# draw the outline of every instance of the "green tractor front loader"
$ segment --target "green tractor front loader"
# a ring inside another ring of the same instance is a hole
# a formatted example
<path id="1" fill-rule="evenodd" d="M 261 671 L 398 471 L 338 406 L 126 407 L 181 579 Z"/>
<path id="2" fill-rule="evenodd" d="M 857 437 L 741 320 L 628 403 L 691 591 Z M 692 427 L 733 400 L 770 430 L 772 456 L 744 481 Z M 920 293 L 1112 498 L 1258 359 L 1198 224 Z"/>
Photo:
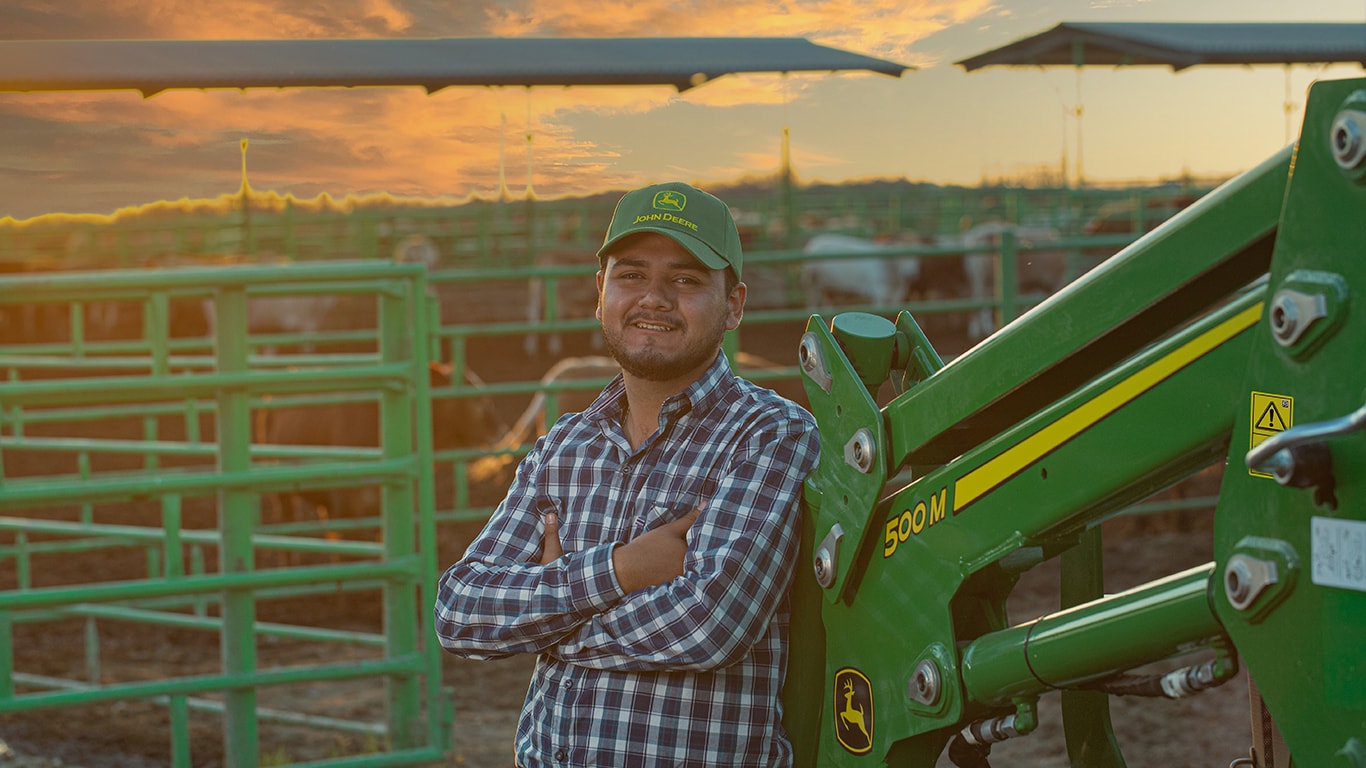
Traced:
<path id="1" fill-rule="evenodd" d="M 992 744 L 1028 733 L 1040 723 L 1039 696 L 1060 690 L 1067 751 L 1073 766 L 1124 766 L 1109 724 L 1107 695 L 1187 696 L 1248 672 L 1253 742 L 1241 766 L 1366 766 L 1366 305 L 1366 190 L 1366 80 L 1320 82 L 1312 88 L 1300 141 L 1219 188 L 946 366 L 906 311 L 894 321 L 860 312 L 811 318 L 799 349 L 803 380 L 821 434 L 822 462 L 807 482 L 804 550 L 794 594 L 793 647 L 784 712 L 800 765 L 933 767 L 946 754 L 957 766 L 988 766 Z M 1100 524 L 1132 504 L 1218 462 L 1224 467 L 1213 527 L 1214 561 L 1107 596 L 1096 573 Z M 1063 560 L 1062 610 L 1016 626 L 1009 621 L 1005 602 L 1023 574 L 1053 557 Z M 1193 656 L 1196 661 L 1165 673 L 1144 672 L 1157 662 Z"/>

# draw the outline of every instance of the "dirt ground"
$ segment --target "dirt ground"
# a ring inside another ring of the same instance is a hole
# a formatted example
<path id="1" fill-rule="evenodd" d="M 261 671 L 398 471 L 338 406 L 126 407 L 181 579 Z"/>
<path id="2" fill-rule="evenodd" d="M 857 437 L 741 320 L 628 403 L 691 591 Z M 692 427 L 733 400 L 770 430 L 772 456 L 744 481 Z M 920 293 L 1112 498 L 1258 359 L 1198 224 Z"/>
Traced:
<path id="1" fill-rule="evenodd" d="M 153 768 L 170 764 L 169 719 L 165 708 L 154 703 L 124 702 L 0 717 L 1 765 L 19 768 Z M 1112 696 L 1111 712 L 1118 743 L 1130 768 L 1181 766 L 1222 766 L 1247 753 L 1250 737 L 1245 679 L 1242 675 L 1224 686 L 1181 702 Z M 509 768 L 516 721 L 533 663 L 529 656 L 480 663 L 447 656 L 443 658 L 443 681 L 454 693 L 454 750 L 444 765 L 477 768 Z M 107 672 L 123 679 L 171 670 L 176 674 L 214 671 L 219 661 L 215 635 L 187 630 L 155 631 L 104 621 L 99 628 Z M 1170 530 L 1111 536 L 1106 548 L 1107 590 L 1115 591 L 1210 560 L 1208 530 L 1178 530 L 1191 524 L 1189 514 L 1173 518 Z M 373 678 L 349 683 L 265 690 L 259 706 L 306 710 L 331 717 L 382 717 L 382 689 Z M 367 737 L 299 727 L 262 724 L 261 731 L 263 766 L 369 752 Z M 80 676 L 83 628 L 77 620 L 34 629 L 16 628 L 15 645 L 26 669 L 53 675 Z M 1037 768 L 1067 764 L 1057 694 L 1042 698 L 1038 731 L 993 748 L 992 765 Z M 373 630 L 379 625 L 373 611 L 358 608 L 354 600 L 338 599 L 263 605 L 261 620 L 310 617 L 336 627 Z M 1010 600 L 1011 617 L 1022 619 L 1057 609 L 1057 563 L 1048 563 L 1027 574 Z M 193 766 L 222 767 L 221 717 L 211 713 L 191 713 Z M 262 641 L 261 659 L 293 663 L 335 661 L 349 652 L 297 641 Z M 467 526 L 446 534 L 463 540 L 473 530 Z M 944 768 L 953 765 L 945 755 L 938 763 Z"/>
<path id="2" fill-rule="evenodd" d="M 154 702 L 131 702 L 0 715 L 0 765 L 21 768 L 159 768 L 171 762 L 168 709 Z M 1111 708 L 1117 738 L 1129 767 L 1222 766 L 1246 754 L 1250 740 L 1246 682 L 1242 675 L 1227 685 L 1184 702 L 1113 697 Z M 528 656 L 493 662 L 476 662 L 443 657 L 443 683 L 454 692 L 454 750 L 444 765 L 474 768 L 508 768 L 517 717 L 533 662 Z M 1208 512 L 1184 512 L 1149 518 L 1141 526 L 1121 520 L 1106 525 L 1107 590 L 1113 592 L 1208 561 L 1213 557 Z M 214 633 L 184 629 L 151 630 L 140 625 L 101 620 L 98 627 L 105 678 L 138 679 L 218 671 L 218 640 Z M 77 679 L 83 674 L 85 622 L 74 620 L 13 628 L 17 671 Z M 373 677 L 351 683 L 269 689 L 260 695 L 259 706 L 304 710 L 327 717 L 382 718 L 383 690 Z M 319 729 L 263 723 L 260 728 L 263 766 L 366 753 L 376 747 L 371 737 Z M 340 595 L 261 604 L 259 620 L 303 621 L 343 629 L 377 630 L 380 619 L 373 599 Z M 993 765 L 1020 768 L 1066 765 L 1066 756 L 1056 694 L 1041 701 L 1041 725 L 1035 733 L 994 748 Z M 1057 567 L 1052 561 L 1027 574 L 1011 598 L 1011 618 L 1023 621 L 1057 609 Z M 303 663 L 365 658 L 374 652 L 279 639 L 260 641 L 261 663 Z M 191 712 L 191 751 L 196 768 L 223 767 L 222 717 L 210 712 Z M 439 560 L 442 566 L 461 553 L 477 524 L 446 525 L 441 532 Z M 93 569 L 138 568 L 138 561 L 100 562 L 85 558 L 72 562 L 74 580 Z M 755 346 L 777 363 L 792 364 L 797 349 L 761 341 Z M 787 328 L 774 330 L 774 339 L 795 338 Z M 0 577 L 14 583 L 11 566 Z M 496 381 L 488 366 L 481 373 Z M 946 755 L 938 764 L 951 766 Z"/>

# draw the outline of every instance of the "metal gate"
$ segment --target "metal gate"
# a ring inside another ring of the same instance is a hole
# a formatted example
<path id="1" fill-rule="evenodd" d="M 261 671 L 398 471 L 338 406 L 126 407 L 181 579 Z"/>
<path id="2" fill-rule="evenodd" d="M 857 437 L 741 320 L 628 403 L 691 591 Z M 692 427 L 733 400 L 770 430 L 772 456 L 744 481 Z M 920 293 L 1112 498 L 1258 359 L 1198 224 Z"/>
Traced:
<path id="1" fill-rule="evenodd" d="M 428 626 L 436 572 L 432 442 L 428 375 L 431 316 L 423 267 L 382 262 L 342 262 L 323 264 L 64 273 L 0 279 L 0 315 L 13 341 L 0 347 L 0 534 L 0 714 L 139 699 L 167 705 L 173 765 L 191 766 L 190 715 L 202 711 L 222 713 L 224 763 L 244 767 L 263 762 L 262 723 L 280 723 L 364 734 L 359 753 L 310 757 L 310 765 L 414 765 L 440 761 L 449 750 L 452 714 L 440 677 L 440 655 Z M 131 624 L 149 636 L 172 627 L 218 635 L 218 653 L 188 673 L 172 663 L 154 674 L 122 672 L 116 650 L 100 647 L 106 628 Z M 369 320 L 342 334 L 333 347 L 252 327 L 265 308 L 285 308 L 291 303 L 315 311 L 340 307 Z M 369 679 L 378 701 L 370 718 L 268 705 L 267 695 L 276 688 L 350 684 Z M 46 624 L 83 622 L 84 652 L 77 674 L 52 674 L 26 668 L 27 652 Z M 279 523 L 262 517 L 280 498 L 324 494 L 367 502 L 368 521 L 308 519 Z M 341 625 L 306 615 L 265 622 L 259 615 L 268 602 L 327 600 L 366 607 L 366 626 Z M 375 444 L 336 445 L 318 436 L 331 419 L 352 423 L 370 417 Z M 291 442 L 261 430 L 284 412 L 309 413 Z M 275 653 L 278 645 L 318 644 L 304 659 Z M 279 765 L 294 759 L 287 748 L 266 761 Z"/>

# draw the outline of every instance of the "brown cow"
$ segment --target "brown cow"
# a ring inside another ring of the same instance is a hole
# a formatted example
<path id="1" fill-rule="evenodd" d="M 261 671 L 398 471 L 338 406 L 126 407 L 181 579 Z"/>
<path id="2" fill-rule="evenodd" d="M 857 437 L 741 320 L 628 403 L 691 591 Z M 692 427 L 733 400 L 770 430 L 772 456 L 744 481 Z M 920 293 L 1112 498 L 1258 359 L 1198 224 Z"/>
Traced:
<path id="1" fill-rule="evenodd" d="M 271 445 L 329 447 L 378 447 L 380 443 L 379 404 L 374 402 L 289 407 L 267 412 L 257 425 L 258 442 Z M 441 397 L 433 399 L 431 413 L 434 447 L 438 450 L 492 445 L 504 429 L 489 398 L 480 397 Z M 297 489 L 274 496 L 268 509 L 278 522 L 336 519 L 346 517 L 378 516 L 380 512 L 379 490 L 375 485 L 354 488 L 326 489 Z M 433 388 L 450 386 L 451 366 L 432 362 L 429 381 Z M 474 383 L 481 384 L 472 374 L 468 378 Z"/>

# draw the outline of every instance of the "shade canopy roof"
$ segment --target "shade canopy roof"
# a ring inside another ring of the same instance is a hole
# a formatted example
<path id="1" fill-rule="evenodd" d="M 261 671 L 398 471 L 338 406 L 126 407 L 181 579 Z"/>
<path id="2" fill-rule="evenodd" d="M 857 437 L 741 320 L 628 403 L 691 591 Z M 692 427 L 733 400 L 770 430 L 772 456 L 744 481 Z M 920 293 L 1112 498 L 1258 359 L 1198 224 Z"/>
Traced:
<path id="1" fill-rule="evenodd" d="M 1177 70 L 1199 65 L 1303 64 L 1351 63 L 1366 64 L 1366 23 L 1156 23 L 1134 22 L 1089 23 L 1064 22 L 1046 31 L 956 62 L 967 71 L 995 65 L 1013 66 L 1164 65 Z"/>
<path id="2" fill-rule="evenodd" d="M 395 86 L 422 86 L 430 92 L 450 86 L 671 85 L 681 91 L 730 73 L 864 70 L 896 77 L 911 67 L 790 37 L 716 38 L 479 38 L 248 40 L 77 40 L 0 41 L 0 92 L 138 89 L 146 96 L 169 89 Z"/>

